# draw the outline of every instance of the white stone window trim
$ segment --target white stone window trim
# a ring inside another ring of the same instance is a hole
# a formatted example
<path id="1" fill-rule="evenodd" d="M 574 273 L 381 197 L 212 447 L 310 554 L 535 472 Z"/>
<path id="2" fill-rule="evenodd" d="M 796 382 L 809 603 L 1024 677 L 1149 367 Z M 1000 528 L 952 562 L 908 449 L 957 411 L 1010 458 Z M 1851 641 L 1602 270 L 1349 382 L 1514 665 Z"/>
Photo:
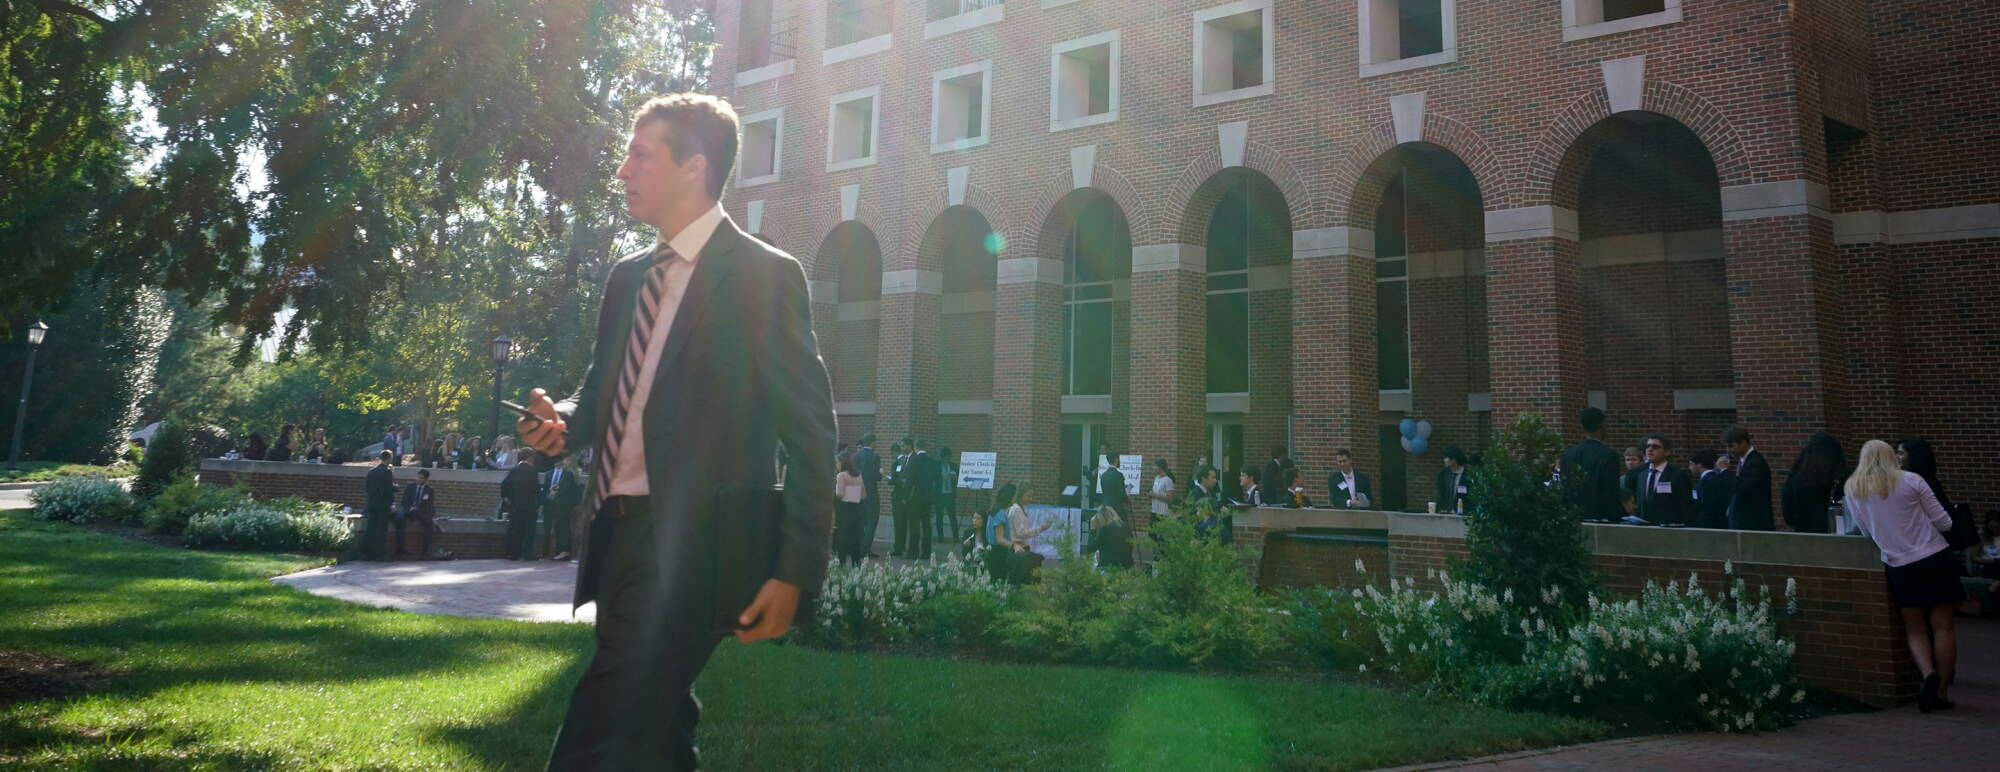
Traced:
<path id="1" fill-rule="evenodd" d="M 1040 0 L 1040 7 L 1045 10 L 1074 4 L 1081 0 Z"/>
<path id="2" fill-rule="evenodd" d="M 829 101 L 827 128 L 827 169 L 828 173 L 874 165 L 879 157 L 880 142 L 881 86 L 871 86 L 835 95 Z M 832 132 L 837 123 L 838 110 L 841 105 L 862 98 L 871 98 L 870 133 L 869 154 L 863 157 L 841 161 L 835 159 L 834 153 L 838 143 Z"/>
<path id="3" fill-rule="evenodd" d="M 991 5 L 942 19 L 927 22 L 924 29 L 924 38 L 928 40 L 977 28 L 1004 20 L 1004 3 L 994 0 Z"/>
<path id="4" fill-rule="evenodd" d="M 1192 14 L 1193 39 L 1192 76 L 1193 105 L 1197 107 L 1207 106 L 1273 94 L 1276 77 L 1274 49 L 1275 27 L 1271 0 L 1241 0 L 1225 5 L 1197 11 Z M 1220 18 L 1237 15 L 1254 11 L 1261 13 L 1262 61 L 1263 81 L 1258 85 L 1212 93 L 1203 93 L 1203 70 L 1205 62 L 1207 22 Z"/>
<path id="5" fill-rule="evenodd" d="M 1457 60 L 1456 35 L 1456 0 L 1440 0 L 1442 50 L 1431 54 L 1377 62 L 1373 50 L 1373 7 L 1377 0 L 1357 0 L 1359 27 L 1359 77 L 1367 78 L 1452 63 Z"/>
<path id="6" fill-rule="evenodd" d="M 933 72 L 930 128 L 931 150 L 933 154 L 976 148 L 988 144 L 993 131 L 992 96 L 992 59 L 988 59 Z M 981 133 L 975 136 L 946 141 L 939 141 L 942 91 L 944 82 L 972 74 L 980 74 L 982 78 L 980 100 L 980 124 Z"/>
<path id="7" fill-rule="evenodd" d="M 773 133 L 773 142 L 771 170 L 769 174 L 755 177 L 737 177 L 736 188 L 747 188 L 778 181 L 781 177 L 785 127 L 784 118 L 784 109 L 781 107 L 747 114 L 741 117 L 740 122 L 746 132 L 751 125 L 769 120 L 776 123 Z"/>
<path id="8" fill-rule="evenodd" d="M 822 51 L 822 66 L 830 65 L 888 51 L 893 46 L 892 33 L 885 33 L 828 49 Z"/>
<path id="9" fill-rule="evenodd" d="M 1580 21 L 1585 15 L 1584 3 L 1596 3 L 1601 17 L 1601 0 L 1562 0 L 1563 41 L 1570 42 L 1681 22 L 1683 17 L 1681 0 L 1664 0 L 1662 11 L 1610 21 L 1584 23 Z"/>
<path id="10" fill-rule="evenodd" d="M 1050 72 L 1049 131 L 1054 132 L 1112 122 L 1118 120 L 1120 105 L 1120 34 L 1118 30 L 1111 30 L 1050 45 Z M 1064 119 L 1059 117 L 1061 86 L 1061 64 L 1063 56 L 1069 52 L 1097 46 L 1108 46 L 1109 72 L 1109 87 L 1108 110 L 1104 113 Z"/>
<path id="11" fill-rule="evenodd" d="M 794 74 L 797 60 L 788 58 L 755 68 L 739 71 L 736 76 L 735 85 L 740 88 L 766 82 L 777 78 Z"/>

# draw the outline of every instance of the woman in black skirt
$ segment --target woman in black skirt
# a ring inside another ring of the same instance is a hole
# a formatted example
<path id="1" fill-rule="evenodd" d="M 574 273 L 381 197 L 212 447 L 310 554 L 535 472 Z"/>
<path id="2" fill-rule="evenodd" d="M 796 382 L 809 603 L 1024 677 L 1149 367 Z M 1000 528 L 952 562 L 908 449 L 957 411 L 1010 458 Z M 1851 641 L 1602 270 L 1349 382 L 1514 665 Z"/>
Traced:
<path id="1" fill-rule="evenodd" d="M 1918 705 L 1923 712 L 1954 707 L 1947 697 L 1957 659 L 1953 613 L 1963 594 L 1958 561 L 1954 560 L 1944 533 L 1951 529 L 1951 519 L 1921 476 L 1901 469 L 1892 448 L 1881 440 L 1871 440 L 1862 447 L 1860 462 L 1845 484 L 1845 506 L 1861 530 L 1879 546 L 1892 600 L 1904 622 L 1907 643 L 1923 678 Z"/>

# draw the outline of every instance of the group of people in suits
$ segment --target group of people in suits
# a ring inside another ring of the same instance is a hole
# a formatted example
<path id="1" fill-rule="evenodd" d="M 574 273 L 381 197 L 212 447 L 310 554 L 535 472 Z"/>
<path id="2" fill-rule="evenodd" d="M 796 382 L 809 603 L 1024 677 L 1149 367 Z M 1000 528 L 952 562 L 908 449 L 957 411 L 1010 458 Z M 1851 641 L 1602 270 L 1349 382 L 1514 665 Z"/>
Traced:
<path id="1" fill-rule="evenodd" d="M 522 451 L 501 482 L 501 510 L 508 520 L 502 551 L 508 560 L 537 560 L 542 554 L 537 548 L 538 532 L 546 531 L 545 545 L 553 550 L 552 560 L 570 560 L 573 548 L 572 515 L 581 503 L 585 484 L 574 455 L 555 461 L 533 450 Z M 432 534 L 440 530 L 437 520 L 437 498 L 429 468 L 418 468 L 415 476 L 398 491 L 394 479 L 395 451 L 385 449 L 378 454 L 378 464 L 369 470 L 365 482 L 364 533 L 355 553 L 362 560 L 395 560 L 405 555 L 407 531 L 414 526 L 419 536 L 418 556 L 432 557 Z M 393 550 L 386 549 L 389 529 L 394 528 Z"/>
<path id="2" fill-rule="evenodd" d="M 1658 433 L 1646 435 L 1640 446 L 1620 455 L 1602 441 L 1605 412 L 1592 406 L 1577 415 L 1587 438 L 1563 452 L 1554 481 L 1561 485 L 1568 500 L 1585 519 L 1743 530 L 1773 530 L 1772 480 L 1769 462 L 1752 444 L 1750 433 L 1740 426 L 1727 427 L 1720 438 L 1722 449 L 1702 448 L 1691 454 L 1686 467 L 1670 463 L 1673 449 L 1667 437 Z"/>
<path id="3" fill-rule="evenodd" d="M 933 554 L 933 544 L 952 541 L 960 535 L 955 514 L 957 467 L 952 449 L 946 446 L 933 453 L 929 441 L 905 437 L 891 445 L 887 476 L 894 533 L 890 557 L 927 558 Z M 878 528 L 885 458 L 875 450 L 875 435 L 867 434 L 854 449 L 843 445 L 836 450 L 835 496 L 838 508 L 833 539 L 835 556 L 852 563 L 868 556 Z"/>

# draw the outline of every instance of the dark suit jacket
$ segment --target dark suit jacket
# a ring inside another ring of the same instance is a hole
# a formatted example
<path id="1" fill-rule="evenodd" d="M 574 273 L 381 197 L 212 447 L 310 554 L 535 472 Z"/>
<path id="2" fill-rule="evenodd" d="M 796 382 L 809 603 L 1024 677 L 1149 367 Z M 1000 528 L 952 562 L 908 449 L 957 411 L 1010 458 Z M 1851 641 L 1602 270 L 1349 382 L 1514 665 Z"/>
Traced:
<path id="1" fill-rule="evenodd" d="M 533 463 L 524 460 L 509 468 L 502 480 L 502 496 L 507 502 L 511 520 L 532 519 L 539 511 L 541 496 L 541 487 Z"/>
<path id="2" fill-rule="evenodd" d="M 892 503 L 908 503 L 912 492 L 911 477 L 913 472 L 909 462 L 911 454 L 905 453 L 894 457 L 891 463 L 889 482 L 892 489 Z"/>
<path id="3" fill-rule="evenodd" d="M 1131 567 L 1133 563 L 1131 540 L 1131 532 L 1128 526 L 1121 524 L 1112 524 L 1092 530 L 1090 544 L 1083 549 L 1087 553 L 1094 552 L 1098 554 L 1098 567 Z"/>
<path id="4" fill-rule="evenodd" d="M 1691 473 L 1685 468 L 1670 463 L 1653 483 L 1665 482 L 1669 484 L 1670 493 L 1658 493 L 1656 488 L 1647 488 L 1647 478 L 1651 467 L 1643 464 L 1627 473 L 1625 487 L 1632 492 L 1639 507 L 1635 514 L 1650 522 L 1661 523 L 1690 524 L 1694 519 L 1693 497 L 1694 483 Z"/>
<path id="5" fill-rule="evenodd" d="M 401 498 L 401 509 L 403 517 L 435 518 L 435 490 L 433 486 L 412 481 L 404 486 Z"/>
<path id="6" fill-rule="evenodd" d="M 1697 527 L 1722 529 L 1729 526 L 1727 512 L 1733 492 L 1734 477 L 1727 472 L 1713 471 L 1697 480 L 1695 507 L 1697 514 Z"/>
<path id="7" fill-rule="evenodd" d="M 1123 517 L 1129 517 L 1131 513 L 1126 490 L 1126 478 L 1116 466 L 1111 466 L 1099 475 L 1098 484 L 1101 491 L 1100 505 L 1113 507 Z"/>
<path id="8" fill-rule="evenodd" d="M 1284 498 L 1289 498 L 1284 489 L 1284 482 L 1281 478 L 1285 476 L 1284 467 L 1275 461 L 1270 461 L 1259 471 L 1258 490 L 1267 496 L 1276 497 L 1284 493 Z M 1280 504 L 1275 501 L 1267 499 L 1258 503 L 1267 503 L 1274 506 L 1288 505 L 1289 501 Z"/>
<path id="9" fill-rule="evenodd" d="M 1736 482 L 1728 512 L 1729 527 L 1734 529 L 1767 531 L 1775 529 L 1772 507 L 1772 474 L 1768 461 L 1761 452 L 1754 449 L 1738 462 L 1736 469 Z"/>
<path id="10" fill-rule="evenodd" d="M 366 496 L 364 510 L 366 516 L 389 516 L 392 505 L 395 500 L 396 492 L 391 469 L 379 463 L 368 471 L 365 483 Z"/>
<path id="11" fill-rule="evenodd" d="M 1620 490 L 1623 472 L 1621 455 L 1593 437 L 1569 448 L 1561 457 L 1561 476 L 1564 493 L 1570 504 L 1586 518 L 1616 520 L 1624 515 Z"/>
<path id="12" fill-rule="evenodd" d="M 1469 514 L 1472 509 L 1470 495 L 1471 471 L 1468 466 L 1456 475 L 1449 468 L 1440 468 L 1436 480 L 1436 499 L 1439 513 L 1456 513 L 1459 499 L 1465 499 L 1465 508 Z M 1466 494 L 1457 493 L 1457 486 L 1464 486 L 1468 489 Z M 1459 479 L 1456 486 L 1453 482 L 1455 475 Z"/>
<path id="13" fill-rule="evenodd" d="M 663 595 L 724 633 L 737 627 L 735 619 L 768 579 L 776 578 L 797 587 L 802 594 L 795 623 L 810 619 L 827 568 L 833 505 L 833 452 L 836 440 L 829 379 L 813 335 L 806 279 L 798 260 L 746 235 L 725 216 L 700 254 L 664 345 L 642 420 L 652 533 L 651 555 Z M 609 276 L 596 330 L 596 344 L 581 390 L 556 405 L 566 420 L 569 445 L 601 445 L 634 319 L 637 291 L 650 264 L 650 250 L 619 260 Z M 575 605 L 596 599 L 608 543 L 611 528 L 595 528 L 578 575 Z M 777 489 L 772 460 L 780 443 L 787 447 L 791 478 L 802 483 Z"/>
<path id="14" fill-rule="evenodd" d="M 854 461 L 864 485 L 866 498 L 873 499 L 877 497 L 879 482 L 881 478 L 881 457 L 870 447 L 864 447 L 855 452 Z"/>
<path id="15" fill-rule="evenodd" d="M 572 469 L 562 469 L 558 467 L 550 470 L 547 477 L 553 484 L 545 480 L 542 486 L 541 496 L 549 512 L 569 512 L 575 509 L 581 499 L 583 491 L 579 473 Z"/>
<path id="16" fill-rule="evenodd" d="M 1336 508 L 1347 509 L 1347 500 L 1354 497 L 1338 488 L 1344 481 L 1344 476 L 1337 469 L 1326 478 L 1329 492 L 1329 505 Z M 1365 473 L 1356 468 L 1354 487 L 1369 500 L 1369 504 L 1358 509 L 1373 509 L 1378 508 L 1371 482 Z"/>
<path id="17" fill-rule="evenodd" d="M 911 488 L 910 493 L 910 501 L 922 511 L 936 500 L 938 489 L 939 465 L 935 456 L 926 451 L 912 454 L 906 468 Z"/>

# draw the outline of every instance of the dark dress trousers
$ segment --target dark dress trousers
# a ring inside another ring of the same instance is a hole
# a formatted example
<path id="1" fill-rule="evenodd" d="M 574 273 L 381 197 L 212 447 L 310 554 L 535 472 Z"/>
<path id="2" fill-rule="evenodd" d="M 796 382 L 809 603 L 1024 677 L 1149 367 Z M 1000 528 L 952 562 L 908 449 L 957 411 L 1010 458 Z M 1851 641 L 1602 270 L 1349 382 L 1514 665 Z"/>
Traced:
<path id="1" fill-rule="evenodd" d="M 1633 492 L 1637 508 L 1635 514 L 1648 522 L 1662 524 L 1688 524 L 1694 521 L 1694 508 L 1692 492 L 1695 488 L 1691 473 L 1685 468 L 1671 464 L 1656 474 L 1653 467 L 1644 464 L 1626 473 L 1626 488 Z M 1661 483 L 1667 483 L 1667 492 L 1661 493 L 1659 487 Z"/>
<path id="2" fill-rule="evenodd" d="M 406 529 L 414 524 L 421 536 L 418 558 L 430 557 L 432 533 L 435 529 L 435 508 L 434 489 L 429 485 L 415 480 L 404 486 L 400 504 L 400 512 L 395 519 L 395 546 L 391 557 L 400 558 L 404 555 Z"/>
<path id="3" fill-rule="evenodd" d="M 1697 492 L 1695 503 L 1698 527 L 1720 529 L 1729 527 L 1728 509 L 1733 491 L 1734 476 L 1727 472 L 1712 470 L 1698 479 L 1696 488 Z"/>
<path id="4" fill-rule="evenodd" d="M 1568 502 L 1587 519 L 1616 520 L 1624 516 L 1620 487 L 1623 474 L 1621 455 L 1596 439 L 1589 438 L 1565 451 L 1560 460 L 1562 487 Z"/>
<path id="5" fill-rule="evenodd" d="M 503 551 L 507 559 L 532 560 L 539 558 L 535 545 L 541 496 L 541 487 L 532 461 L 522 460 L 509 469 L 502 480 L 502 494 L 507 503 L 509 514 Z"/>
<path id="6" fill-rule="evenodd" d="M 1326 479 L 1329 492 L 1329 505 L 1335 508 L 1346 509 L 1379 509 L 1371 483 L 1366 474 L 1356 469 L 1354 487 L 1369 501 L 1365 506 L 1347 507 L 1348 500 L 1357 498 L 1351 492 L 1342 490 L 1339 486 L 1346 480 L 1337 469 Z"/>
<path id="7" fill-rule="evenodd" d="M 360 552 L 363 560 L 382 560 L 385 556 L 386 540 L 396 492 L 391 469 L 387 465 L 380 464 L 370 469 L 365 480 L 364 531 L 363 543 Z"/>
<path id="8" fill-rule="evenodd" d="M 910 503 L 912 494 L 910 458 L 912 454 L 906 453 L 893 457 L 889 479 L 891 490 L 891 507 L 893 538 L 891 554 L 895 556 L 908 556 L 912 554 L 910 529 L 911 523 Z"/>
<path id="9" fill-rule="evenodd" d="M 907 511 L 908 525 L 906 530 L 909 545 L 904 554 L 911 557 L 928 558 L 932 553 L 931 514 L 936 504 L 939 473 L 937 457 L 926 451 L 919 451 L 910 456 L 907 467 L 910 489 Z"/>
<path id="10" fill-rule="evenodd" d="M 833 496 L 835 428 L 828 376 L 814 340 L 805 274 L 797 260 L 746 235 L 725 217 L 700 253 L 664 342 L 641 421 L 645 457 L 624 462 L 645 464 L 650 496 L 610 498 L 596 514 L 578 573 L 575 604 L 597 601 L 596 651 L 574 692 L 548 768 L 562 770 L 688 769 L 697 765 L 693 743 L 700 710 L 690 689 L 713 649 L 770 578 L 786 582 L 801 591 L 795 625 L 810 621 L 828 564 Z M 616 262 L 608 279 L 592 357 L 580 391 L 556 405 L 566 420 L 568 445 L 602 445 L 635 314 L 637 291 L 652 261 L 650 249 Z M 793 485 L 777 488 L 772 460 L 780 443 L 787 448 Z"/>
<path id="11" fill-rule="evenodd" d="M 880 511 L 879 484 L 881 480 L 881 456 L 871 447 L 863 447 L 855 453 L 854 461 L 864 486 L 864 496 L 861 505 L 861 550 L 864 557 L 872 552 L 879 525 Z"/>
<path id="12" fill-rule="evenodd" d="M 551 469 L 542 485 L 543 519 L 547 526 L 555 553 L 574 552 L 572 540 L 574 510 L 579 506 L 584 491 L 576 471 L 558 466 Z"/>
<path id="13" fill-rule="evenodd" d="M 1466 468 L 1457 473 L 1448 468 L 1440 468 L 1437 478 L 1435 495 L 1439 514 L 1457 513 L 1460 500 L 1464 500 L 1466 512 L 1470 513 L 1472 508 L 1470 500 L 1470 469 Z M 1459 488 L 1465 488 L 1466 493 L 1460 493 Z"/>
<path id="14" fill-rule="evenodd" d="M 1727 515 L 1730 528 L 1742 530 L 1774 531 L 1772 504 L 1772 474 L 1768 461 L 1761 452 L 1752 449 L 1739 463 L 1736 469 L 1736 480 Z"/>

